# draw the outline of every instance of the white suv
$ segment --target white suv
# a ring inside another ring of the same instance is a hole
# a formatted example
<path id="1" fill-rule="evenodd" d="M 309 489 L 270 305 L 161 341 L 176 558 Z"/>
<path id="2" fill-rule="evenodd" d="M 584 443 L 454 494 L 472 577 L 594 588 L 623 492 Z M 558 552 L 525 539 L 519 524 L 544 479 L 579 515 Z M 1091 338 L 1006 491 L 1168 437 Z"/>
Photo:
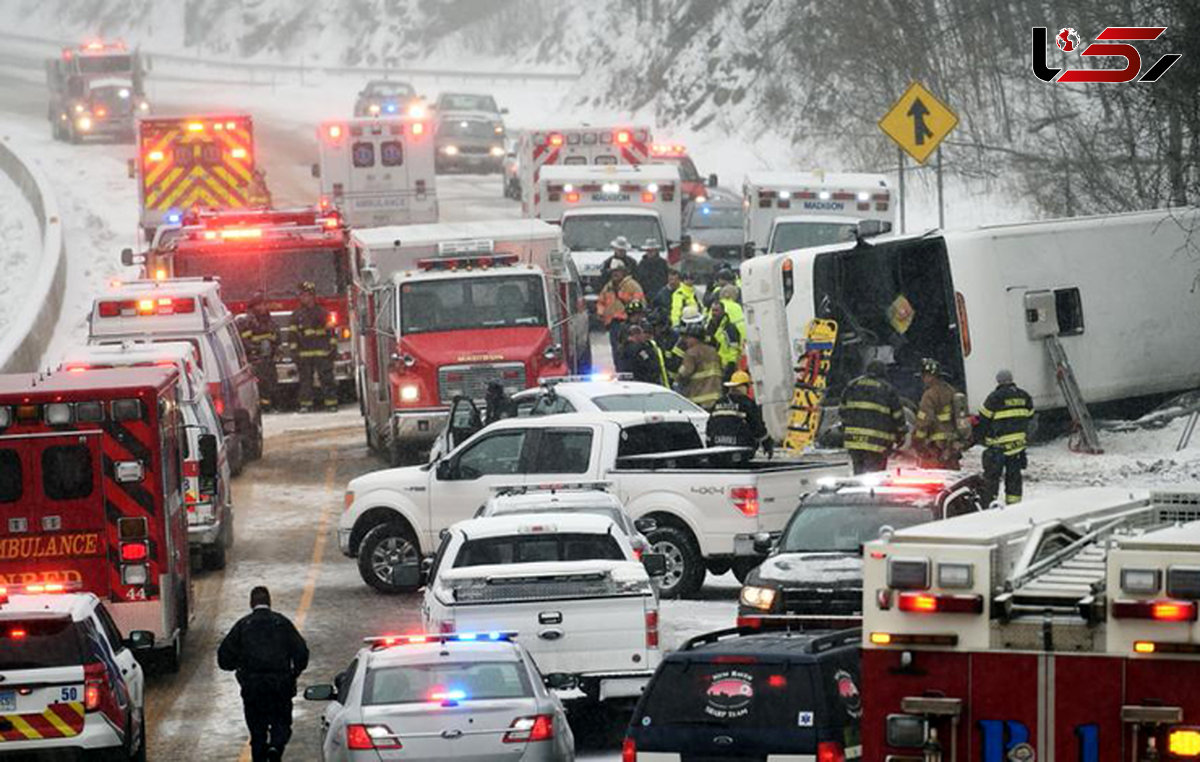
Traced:
<path id="1" fill-rule="evenodd" d="M 123 758 L 143 762 L 146 758 L 143 692 L 145 676 L 132 651 L 153 646 L 154 635 L 147 631 L 135 631 L 125 640 L 101 602 L 94 594 L 65 592 L 63 585 L 48 583 L 0 589 L 0 742 L 0 755 L 15 752 L 17 756 L 69 752 L 117 751 Z"/>

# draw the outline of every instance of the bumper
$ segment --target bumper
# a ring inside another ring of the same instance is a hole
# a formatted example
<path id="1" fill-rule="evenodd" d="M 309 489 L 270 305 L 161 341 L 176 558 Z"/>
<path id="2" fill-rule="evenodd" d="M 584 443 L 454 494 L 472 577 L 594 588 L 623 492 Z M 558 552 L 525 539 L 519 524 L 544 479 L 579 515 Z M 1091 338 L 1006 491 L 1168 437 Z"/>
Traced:
<path id="1" fill-rule="evenodd" d="M 435 163 L 438 168 L 443 169 L 453 168 L 460 169 L 485 169 L 489 171 L 500 172 L 503 166 L 503 156 L 492 156 L 489 152 L 491 146 L 474 146 L 469 153 L 461 151 L 454 155 L 448 155 L 442 152 L 440 146 L 435 157 Z"/>
<path id="2" fill-rule="evenodd" d="M 299 372 L 296 363 L 289 361 L 276 363 L 277 383 L 285 385 L 298 384 L 299 380 Z M 353 360 L 345 359 L 339 359 L 334 361 L 334 375 L 336 380 L 340 382 L 354 380 Z"/>
<path id="3" fill-rule="evenodd" d="M 99 712 L 86 715 L 83 730 L 77 735 L 68 737 L 36 739 L 0 742 L 0 759 L 25 759 L 27 755 L 40 753 L 47 754 L 58 752 L 83 751 L 117 748 L 122 747 L 123 741 L 117 730 Z M 24 753 L 11 756 L 15 753 Z"/>
<path id="4" fill-rule="evenodd" d="M 596 694 L 600 701 L 640 697 L 653 674 L 653 671 L 640 671 L 636 672 L 592 673 L 582 673 L 576 676 L 582 684 L 594 684 L 597 688 Z"/>
<path id="5" fill-rule="evenodd" d="M 351 550 L 350 544 L 352 531 L 352 528 L 343 528 L 339 527 L 337 531 L 338 546 L 341 553 L 347 557 L 353 558 L 354 554 Z"/>
<path id="6" fill-rule="evenodd" d="M 734 535 L 733 542 L 733 555 L 737 558 L 765 558 L 765 554 L 756 551 L 754 547 L 754 533 L 739 533 Z"/>
<path id="7" fill-rule="evenodd" d="M 446 407 L 433 409 L 395 411 L 392 416 L 398 439 L 403 442 L 421 446 L 433 443 L 448 421 L 449 411 Z"/>
<path id="8" fill-rule="evenodd" d="M 188 529 L 188 537 L 189 545 L 193 547 L 206 547 L 214 545 L 220 542 L 222 533 L 222 525 L 219 520 L 210 524 L 189 524 Z"/>

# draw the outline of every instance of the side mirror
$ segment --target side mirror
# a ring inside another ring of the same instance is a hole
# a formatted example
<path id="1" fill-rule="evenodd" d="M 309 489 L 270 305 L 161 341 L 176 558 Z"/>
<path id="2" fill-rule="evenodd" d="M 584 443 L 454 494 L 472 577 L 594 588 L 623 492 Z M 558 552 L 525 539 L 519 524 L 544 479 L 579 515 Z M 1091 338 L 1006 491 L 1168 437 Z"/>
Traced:
<path id="1" fill-rule="evenodd" d="M 200 470 L 200 476 L 203 478 L 215 478 L 218 474 L 218 452 L 216 435 L 211 434 L 204 434 L 199 437 L 200 462 L 199 466 Z"/>
<path id="2" fill-rule="evenodd" d="M 127 267 L 134 265 L 134 251 L 130 248 L 124 248 L 121 252 L 120 256 L 121 264 Z"/>
<path id="3" fill-rule="evenodd" d="M 764 532 L 760 532 L 753 535 L 753 548 L 756 553 L 763 555 L 770 553 L 775 543 L 775 539 L 770 533 Z"/>
<path id="4" fill-rule="evenodd" d="M 330 684 L 320 684 L 307 687 L 304 692 L 304 699 L 310 701 L 330 701 L 336 699 L 336 690 L 334 686 Z"/>
<path id="5" fill-rule="evenodd" d="M 656 531 L 658 527 L 657 521 L 652 518 L 639 518 L 634 520 L 634 526 L 640 533 L 647 534 Z"/>
<path id="6" fill-rule="evenodd" d="M 125 642 L 128 647 L 134 650 L 144 650 L 153 648 L 155 640 L 154 632 L 142 630 L 135 630 L 130 632 L 128 637 Z"/>
<path id="7" fill-rule="evenodd" d="M 665 554 L 649 553 L 642 556 L 642 563 L 647 573 L 651 577 L 660 577 L 665 575 L 667 570 L 667 563 Z"/>
<path id="8" fill-rule="evenodd" d="M 446 481 L 453 479 L 453 469 L 452 462 L 448 460 L 443 460 L 438 462 L 436 469 L 436 477 L 440 480 Z"/>
<path id="9" fill-rule="evenodd" d="M 372 265 L 366 265 L 360 269 L 360 278 L 364 286 L 371 288 L 377 284 L 379 276 L 377 268 Z"/>
<path id="10" fill-rule="evenodd" d="M 506 107 L 502 107 L 499 112 L 501 115 L 505 115 L 509 114 L 509 109 Z"/>
<path id="11" fill-rule="evenodd" d="M 310 170 L 312 178 L 320 178 L 321 175 L 319 163 L 313 163 Z"/>
<path id="12" fill-rule="evenodd" d="M 574 675 L 563 673 L 550 673 L 543 678 L 544 685 L 553 690 L 561 691 L 570 690 L 577 688 L 579 683 L 578 678 Z"/>
<path id="13" fill-rule="evenodd" d="M 708 176 L 706 183 L 707 187 L 713 188 L 718 186 L 718 175 L 714 173 Z"/>

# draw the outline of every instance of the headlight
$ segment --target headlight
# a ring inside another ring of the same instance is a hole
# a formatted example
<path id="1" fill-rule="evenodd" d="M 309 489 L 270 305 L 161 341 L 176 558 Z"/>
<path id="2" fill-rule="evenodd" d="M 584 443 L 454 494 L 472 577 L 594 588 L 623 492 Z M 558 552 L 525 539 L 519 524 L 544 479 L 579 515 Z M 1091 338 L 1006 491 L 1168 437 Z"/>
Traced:
<path id="1" fill-rule="evenodd" d="M 138 106 L 139 110 L 145 112 L 149 110 L 150 106 L 149 102 L 142 100 Z"/>
<path id="2" fill-rule="evenodd" d="M 494 125 L 494 134 L 500 135 L 504 134 L 505 129 L 503 125 Z"/>
<path id="3" fill-rule="evenodd" d="M 419 388 L 415 385 L 406 385 L 401 387 L 400 394 L 401 401 L 406 402 L 416 402 L 419 398 Z"/>
<path id="4" fill-rule="evenodd" d="M 459 151 L 458 147 L 454 145 L 448 145 L 443 148 L 443 152 L 447 155 L 451 156 L 458 155 Z"/>
<path id="5" fill-rule="evenodd" d="M 491 156 L 496 157 L 500 157 L 504 155 L 504 149 L 500 146 L 492 146 L 490 149 Z"/>
<path id="6" fill-rule="evenodd" d="M 424 118 L 426 115 L 426 107 L 422 104 L 417 103 L 411 105 L 408 109 L 408 115 L 413 118 Z"/>
<path id="7" fill-rule="evenodd" d="M 85 107 L 81 104 L 75 104 L 74 109 L 75 113 L 83 113 Z"/>
<path id="8" fill-rule="evenodd" d="M 87 116 L 82 116 L 76 121 L 77 128 L 84 131 L 89 131 L 92 127 L 92 119 Z"/>
<path id="9" fill-rule="evenodd" d="M 701 254 L 705 252 L 707 247 L 706 245 L 700 242 L 694 241 L 691 245 L 691 252 L 694 254 Z"/>
<path id="10" fill-rule="evenodd" d="M 380 112 L 380 106 L 377 104 L 370 104 L 368 107 L 368 112 L 372 115 L 378 115 Z"/>
<path id="11" fill-rule="evenodd" d="M 777 590 L 770 588 L 754 586 L 743 586 L 740 598 L 742 604 L 746 606 L 764 611 L 769 611 L 773 606 L 777 596 Z"/>
<path id="12" fill-rule="evenodd" d="M 131 96 L 130 90 L 126 88 L 123 88 L 118 91 L 118 96 L 122 99 L 127 99 Z"/>

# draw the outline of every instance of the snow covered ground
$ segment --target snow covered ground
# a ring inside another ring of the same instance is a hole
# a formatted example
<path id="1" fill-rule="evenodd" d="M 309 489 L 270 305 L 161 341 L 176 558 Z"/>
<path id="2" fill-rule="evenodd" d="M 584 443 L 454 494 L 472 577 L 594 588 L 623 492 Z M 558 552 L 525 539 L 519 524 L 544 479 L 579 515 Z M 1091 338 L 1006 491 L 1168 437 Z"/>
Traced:
<path id="1" fill-rule="evenodd" d="M 21 310 L 30 308 L 25 299 L 25 289 L 37 267 L 41 251 L 40 232 L 35 214 L 17 186 L 6 174 L 0 173 L 0 273 L 4 273 L 0 280 L 0 334 L 4 333 L 8 324 Z"/>

